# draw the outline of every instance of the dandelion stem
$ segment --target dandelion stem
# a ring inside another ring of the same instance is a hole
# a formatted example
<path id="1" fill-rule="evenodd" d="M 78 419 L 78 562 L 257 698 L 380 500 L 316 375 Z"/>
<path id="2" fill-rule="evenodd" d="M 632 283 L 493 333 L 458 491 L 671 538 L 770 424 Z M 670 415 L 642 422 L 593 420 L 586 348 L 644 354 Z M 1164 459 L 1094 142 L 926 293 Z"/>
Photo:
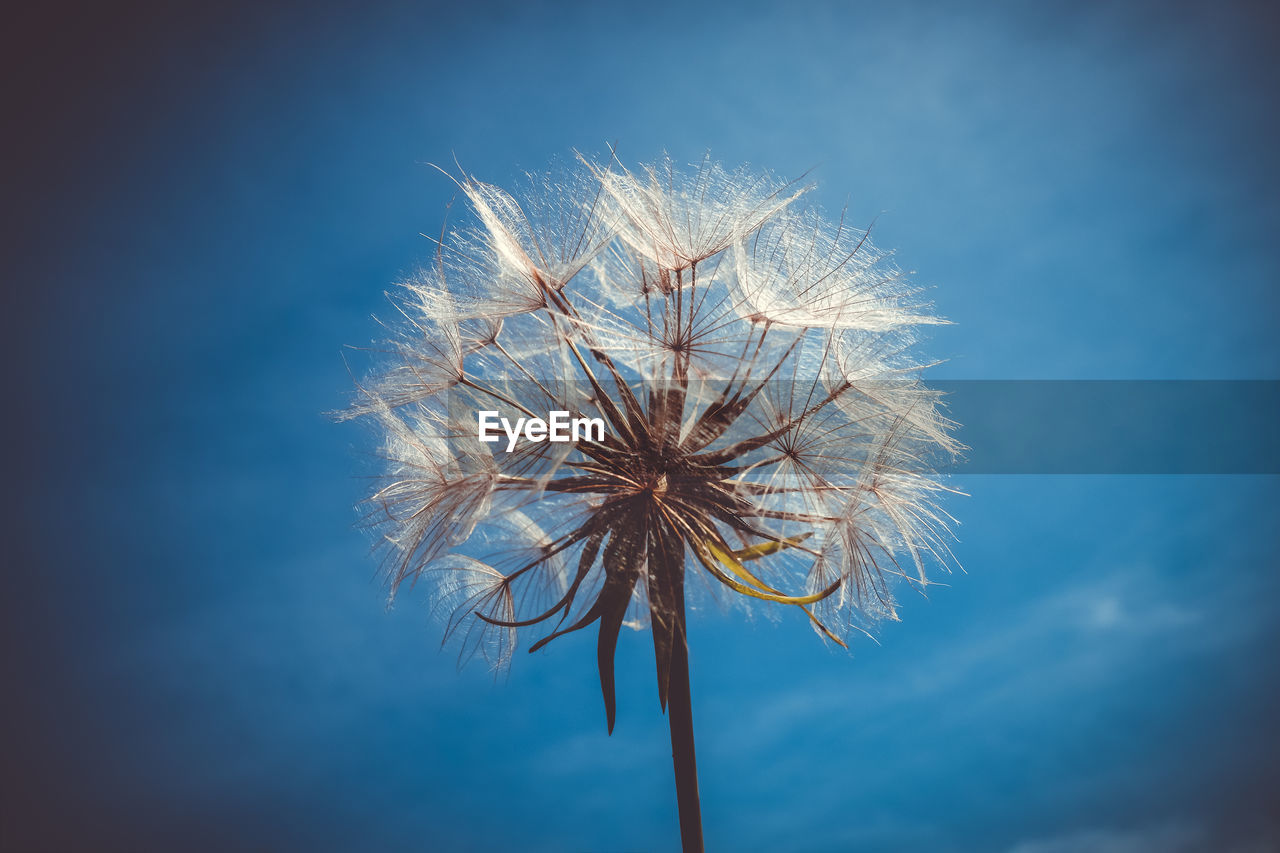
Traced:
<path id="1" fill-rule="evenodd" d="M 669 678 L 668 713 L 682 844 L 684 853 L 700 853 L 704 850 L 695 751 L 689 673 L 688 647 L 684 627 L 684 619 L 680 618 L 672 651 Z"/>

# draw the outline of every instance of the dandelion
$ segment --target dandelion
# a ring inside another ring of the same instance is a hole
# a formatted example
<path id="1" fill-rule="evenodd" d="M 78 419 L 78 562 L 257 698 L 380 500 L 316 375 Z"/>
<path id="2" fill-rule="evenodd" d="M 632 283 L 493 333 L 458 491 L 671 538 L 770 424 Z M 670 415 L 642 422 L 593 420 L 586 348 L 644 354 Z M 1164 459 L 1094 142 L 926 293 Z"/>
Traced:
<path id="1" fill-rule="evenodd" d="M 668 712 L 682 837 L 686 851 L 702 848 L 686 635 L 689 609 L 710 597 L 794 612 L 825 641 L 840 645 L 896 615 L 895 580 L 924 589 L 929 565 L 949 566 L 950 518 L 937 505 L 945 489 L 935 464 L 958 450 L 936 395 L 923 385 L 908 354 L 916 327 L 937 322 L 906 277 L 863 231 L 825 220 L 804 196 L 809 188 L 744 169 L 729 171 L 708 160 L 684 170 L 667 159 L 635 171 L 581 157 L 558 171 L 529 177 L 525 191 L 514 195 L 465 175 L 454 179 L 475 216 L 441 237 L 434 263 L 404 283 L 393 300 L 399 314 L 386 368 L 363 384 L 349 415 L 374 421 L 384 437 L 388 472 L 366 515 L 385 548 L 390 591 L 428 580 L 449 640 L 458 642 L 461 662 L 478 655 L 497 671 L 506 667 L 527 630 L 533 652 L 559 637 L 594 626 L 606 726 L 615 726 L 614 653 L 623 625 L 647 627 L 652 636 L 660 707 Z M 489 441 L 477 426 L 481 413 L 525 426 L 508 441 Z M 547 427 L 548 415 L 605 424 L 558 439 Z"/>

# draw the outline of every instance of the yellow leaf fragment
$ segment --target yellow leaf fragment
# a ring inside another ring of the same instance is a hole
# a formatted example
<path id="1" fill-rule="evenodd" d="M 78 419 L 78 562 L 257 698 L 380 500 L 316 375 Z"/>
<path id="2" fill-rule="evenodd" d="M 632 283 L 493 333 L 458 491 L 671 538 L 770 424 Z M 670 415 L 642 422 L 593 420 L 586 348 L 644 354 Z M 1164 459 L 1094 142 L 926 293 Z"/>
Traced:
<path id="1" fill-rule="evenodd" d="M 789 537 L 779 541 L 772 541 L 758 544 L 745 548 L 733 551 L 733 555 L 740 561 L 744 562 L 753 560 L 776 553 L 789 547 L 794 547 L 810 537 L 812 533 L 806 532 L 797 536 Z"/>

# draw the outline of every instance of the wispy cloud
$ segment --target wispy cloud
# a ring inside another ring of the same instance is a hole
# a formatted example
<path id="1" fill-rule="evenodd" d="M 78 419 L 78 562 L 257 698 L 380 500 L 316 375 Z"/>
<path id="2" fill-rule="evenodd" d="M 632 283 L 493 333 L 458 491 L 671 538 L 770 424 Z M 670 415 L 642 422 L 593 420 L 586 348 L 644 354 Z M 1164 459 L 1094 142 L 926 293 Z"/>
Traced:
<path id="1" fill-rule="evenodd" d="M 1214 853 L 1264 853 L 1280 848 L 1280 835 L 1274 826 L 1261 827 L 1239 838 L 1223 839 L 1202 825 L 1184 820 L 1128 828 L 1091 828 L 1043 838 L 1021 841 L 1009 848 L 1008 853 L 1111 853 Z"/>
<path id="2" fill-rule="evenodd" d="M 1245 625 L 1225 634 L 1205 630 L 1218 606 L 1207 598 L 1194 606 L 1159 589 L 1158 572 L 1150 566 L 1131 564 L 1051 591 L 1014 613 L 993 614 L 975 622 L 951 644 L 939 644 L 928 657 L 916 661 L 891 682 L 880 683 L 870 692 L 858 681 L 847 678 L 832 679 L 802 696 L 783 694 L 754 703 L 750 711 L 735 716 L 743 742 L 762 743 L 773 733 L 786 732 L 845 707 L 858 706 L 870 716 L 887 715 L 913 704 L 963 694 L 965 713 L 979 714 L 996 704 L 1045 702 L 1054 696 L 1110 682 L 1141 666 L 1149 666 L 1154 658 L 1185 655 L 1238 640 Z"/>
<path id="3" fill-rule="evenodd" d="M 1197 853 L 1206 849 L 1207 837 L 1203 828 L 1193 824 L 1170 823 L 1130 829 L 1086 829 L 1055 836 L 1017 842 L 1008 853 L 1078 853 L 1085 850 L 1094 853 Z"/>

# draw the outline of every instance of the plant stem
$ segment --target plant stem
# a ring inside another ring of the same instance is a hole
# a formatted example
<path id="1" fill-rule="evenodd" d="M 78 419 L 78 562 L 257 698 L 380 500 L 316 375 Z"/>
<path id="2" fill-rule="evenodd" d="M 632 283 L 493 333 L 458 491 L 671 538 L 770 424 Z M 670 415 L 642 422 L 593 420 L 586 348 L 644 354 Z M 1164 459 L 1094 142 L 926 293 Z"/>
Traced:
<path id="1" fill-rule="evenodd" d="M 703 853 L 703 842 L 695 752 L 689 673 L 688 647 L 682 618 L 677 624 L 671 656 L 669 679 L 668 712 L 683 853 Z"/>

